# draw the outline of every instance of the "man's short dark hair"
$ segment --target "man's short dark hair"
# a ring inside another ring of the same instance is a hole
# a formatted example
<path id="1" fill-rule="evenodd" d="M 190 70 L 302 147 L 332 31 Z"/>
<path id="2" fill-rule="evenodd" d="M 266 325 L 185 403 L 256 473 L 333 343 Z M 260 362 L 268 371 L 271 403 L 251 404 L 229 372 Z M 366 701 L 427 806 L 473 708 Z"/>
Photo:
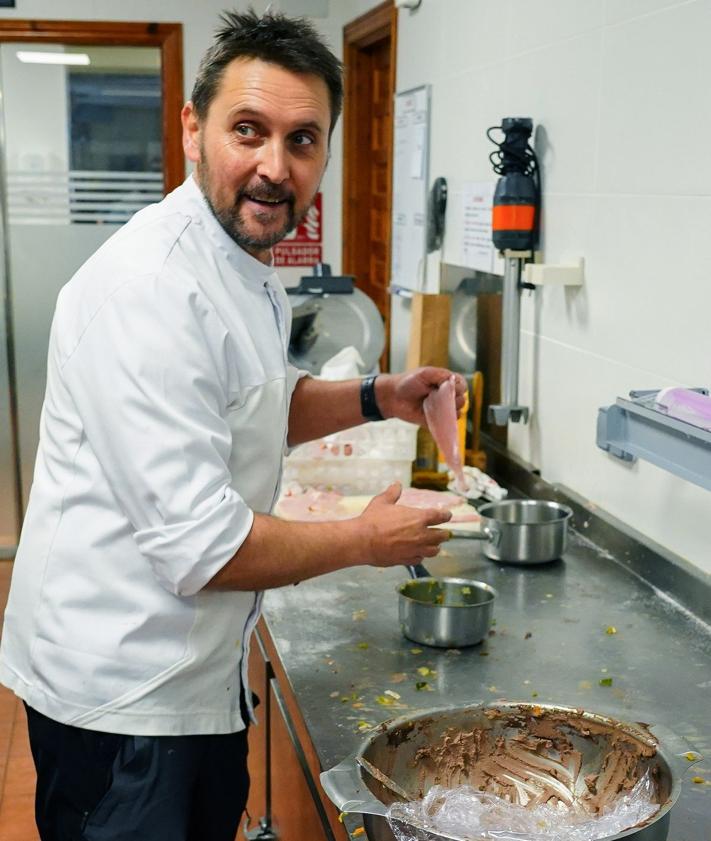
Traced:
<path id="1" fill-rule="evenodd" d="M 215 40 L 202 59 L 194 85 L 191 98 L 198 118 L 204 119 L 216 94 L 225 69 L 234 59 L 242 57 L 256 59 L 275 64 L 294 73 L 315 75 L 323 79 L 329 91 L 330 107 L 330 134 L 342 109 L 343 91 L 342 64 L 320 38 L 314 26 L 304 18 L 290 18 L 280 13 L 267 13 L 260 17 L 252 8 L 245 13 L 225 12 L 220 16 L 223 25 L 216 31 Z"/>

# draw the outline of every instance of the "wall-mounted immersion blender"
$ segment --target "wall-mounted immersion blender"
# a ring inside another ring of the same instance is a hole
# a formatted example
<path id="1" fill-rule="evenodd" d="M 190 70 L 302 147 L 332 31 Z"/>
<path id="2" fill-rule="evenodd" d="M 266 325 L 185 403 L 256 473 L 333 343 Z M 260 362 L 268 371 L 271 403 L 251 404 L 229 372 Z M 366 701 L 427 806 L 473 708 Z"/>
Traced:
<path id="1" fill-rule="evenodd" d="M 504 266 L 502 316 L 502 403 L 488 408 L 489 421 L 504 427 L 509 422 L 527 422 L 529 413 L 529 408 L 518 404 L 520 317 L 520 292 L 522 288 L 534 288 L 521 281 L 524 262 L 532 257 L 538 241 L 541 196 L 539 167 L 535 153 L 529 142 L 533 127 L 531 118 L 504 118 L 501 125 L 487 129 L 487 136 L 498 148 L 489 156 L 495 173 L 501 176 L 496 185 L 493 203 L 492 236 L 495 247 L 503 254 Z M 498 140 L 491 136 L 496 131 L 503 132 L 503 140 Z"/>

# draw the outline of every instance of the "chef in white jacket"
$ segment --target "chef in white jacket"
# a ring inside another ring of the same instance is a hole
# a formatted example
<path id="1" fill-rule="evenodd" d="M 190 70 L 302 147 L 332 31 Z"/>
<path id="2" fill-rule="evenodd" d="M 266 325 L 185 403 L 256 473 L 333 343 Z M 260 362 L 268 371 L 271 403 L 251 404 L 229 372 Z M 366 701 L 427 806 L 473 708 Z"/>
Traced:
<path id="1" fill-rule="evenodd" d="M 447 532 L 429 527 L 449 519 L 446 513 L 395 507 L 400 488 L 390 487 L 353 521 L 315 524 L 282 522 L 269 515 L 277 497 L 284 448 L 369 419 L 394 416 L 423 424 L 422 399 L 450 375 L 442 368 L 335 383 L 304 377 L 287 363 L 290 309 L 271 262 L 271 247 L 295 227 L 312 203 L 327 162 L 330 136 L 341 109 L 341 65 L 305 21 L 251 13 L 223 15 L 222 27 L 202 62 L 191 98 L 182 111 L 184 147 L 195 173 L 163 201 L 140 212 L 92 256 L 60 293 L 51 332 L 47 385 L 33 486 L 15 564 L 0 653 L 0 680 L 25 701 L 37 773 L 37 820 L 42 841 L 157 841 L 232 841 L 247 798 L 246 727 L 253 710 L 246 672 L 250 636 L 259 614 L 261 591 L 348 566 L 408 564 L 436 554 Z"/>

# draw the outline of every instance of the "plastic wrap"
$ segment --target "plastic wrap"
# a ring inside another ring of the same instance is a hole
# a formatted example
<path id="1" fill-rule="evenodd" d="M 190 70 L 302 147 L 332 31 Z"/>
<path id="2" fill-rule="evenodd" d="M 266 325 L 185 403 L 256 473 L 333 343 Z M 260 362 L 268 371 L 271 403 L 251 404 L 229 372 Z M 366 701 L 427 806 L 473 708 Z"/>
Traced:
<path id="1" fill-rule="evenodd" d="M 629 793 L 621 796 L 606 808 L 602 815 L 592 816 L 581 806 L 552 806 L 545 804 L 530 808 L 511 803 L 488 793 L 478 791 L 469 786 L 447 789 L 437 786 L 432 787 L 423 800 L 409 803 L 393 803 L 388 812 L 388 821 L 397 841 L 430 841 L 434 835 L 457 838 L 463 841 L 597 841 L 634 827 L 652 817 L 660 809 L 655 799 L 655 785 L 646 772 Z"/>
<path id="2" fill-rule="evenodd" d="M 505 498 L 508 492 L 487 474 L 477 468 L 464 465 L 463 470 L 466 488 L 462 489 L 457 483 L 456 478 L 452 472 L 449 473 L 449 480 L 448 489 L 470 499 L 478 499 L 483 498 L 492 501 L 499 501 Z"/>

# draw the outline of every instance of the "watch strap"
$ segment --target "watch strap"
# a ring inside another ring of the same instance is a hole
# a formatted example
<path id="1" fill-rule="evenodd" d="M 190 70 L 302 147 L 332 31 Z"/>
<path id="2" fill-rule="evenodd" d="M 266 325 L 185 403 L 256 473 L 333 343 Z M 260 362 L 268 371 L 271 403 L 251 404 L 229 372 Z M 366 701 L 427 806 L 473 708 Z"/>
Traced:
<path id="1" fill-rule="evenodd" d="M 361 380 L 360 392 L 361 412 L 363 417 L 369 421 L 380 421 L 385 419 L 378 407 L 375 395 L 375 384 L 376 376 L 367 376 Z"/>

